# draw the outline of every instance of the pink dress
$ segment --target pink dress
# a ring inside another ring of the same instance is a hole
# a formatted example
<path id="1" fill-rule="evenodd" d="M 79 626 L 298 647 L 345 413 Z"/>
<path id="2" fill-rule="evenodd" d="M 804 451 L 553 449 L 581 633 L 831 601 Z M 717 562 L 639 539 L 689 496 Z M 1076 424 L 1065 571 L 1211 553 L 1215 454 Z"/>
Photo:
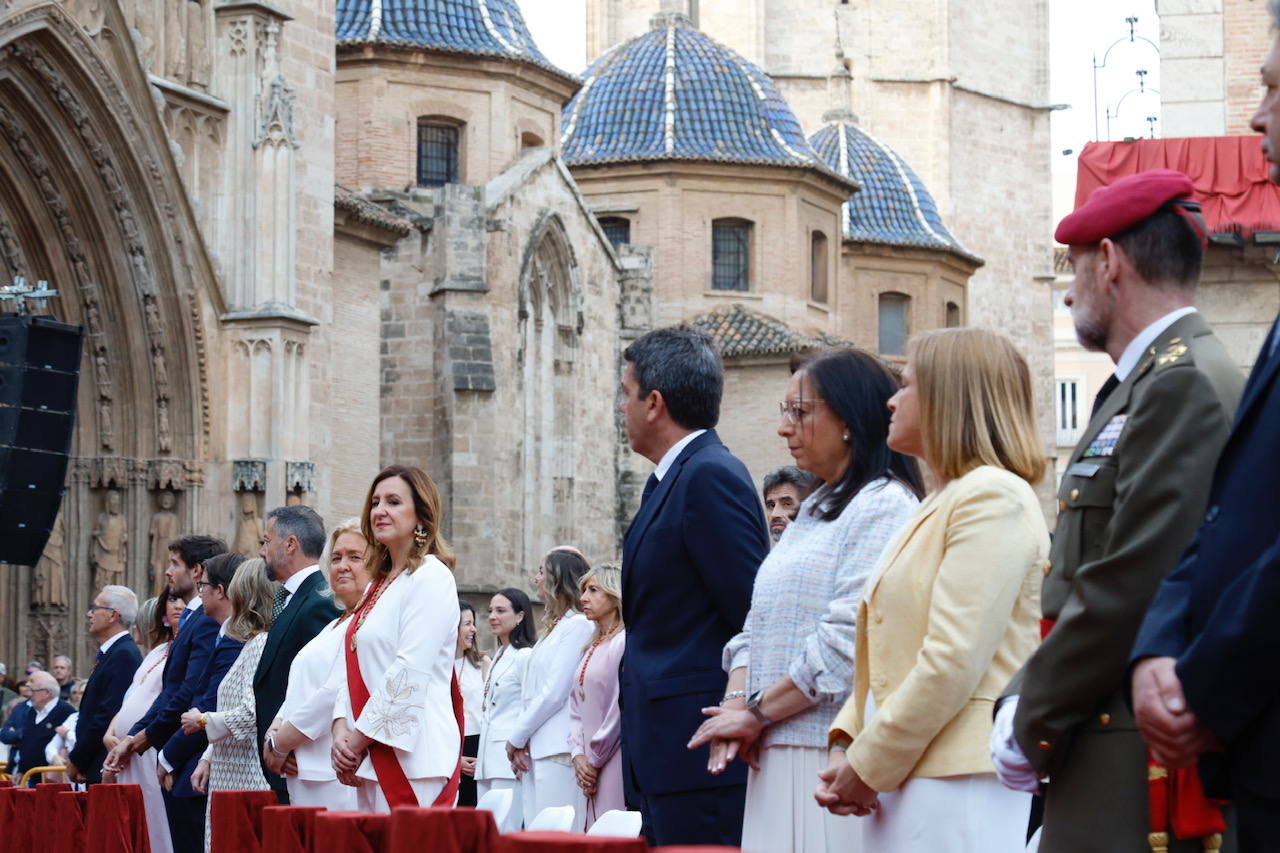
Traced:
<path id="1" fill-rule="evenodd" d="M 625 646 L 625 631 L 620 631 L 595 649 L 588 660 L 585 652 L 574 678 L 570 699 L 570 723 L 569 746 L 571 755 L 585 755 L 593 767 L 600 768 L 595 796 L 587 801 L 584 830 L 589 828 L 606 811 L 625 808 L 621 761 L 618 669 Z"/>

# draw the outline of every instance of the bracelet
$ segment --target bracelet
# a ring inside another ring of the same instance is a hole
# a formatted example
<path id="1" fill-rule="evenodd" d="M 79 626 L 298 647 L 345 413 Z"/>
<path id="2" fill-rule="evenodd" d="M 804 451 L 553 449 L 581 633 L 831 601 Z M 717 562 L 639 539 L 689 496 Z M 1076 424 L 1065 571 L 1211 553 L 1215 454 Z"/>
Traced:
<path id="1" fill-rule="evenodd" d="M 736 699 L 747 699 L 747 692 L 744 690 L 737 690 L 726 693 L 721 699 L 719 704 L 722 706 L 727 702 Z"/>
<path id="2" fill-rule="evenodd" d="M 201 730 L 207 729 L 207 717 L 203 712 L 198 719 L 198 725 Z"/>
<path id="3" fill-rule="evenodd" d="M 272 753 L 279 757 L 283 758 L 287 757 L 288 753 L 280 752 L 276 747 L 274 734 L 270 734 L 265 738 L 265 742 Z"/>

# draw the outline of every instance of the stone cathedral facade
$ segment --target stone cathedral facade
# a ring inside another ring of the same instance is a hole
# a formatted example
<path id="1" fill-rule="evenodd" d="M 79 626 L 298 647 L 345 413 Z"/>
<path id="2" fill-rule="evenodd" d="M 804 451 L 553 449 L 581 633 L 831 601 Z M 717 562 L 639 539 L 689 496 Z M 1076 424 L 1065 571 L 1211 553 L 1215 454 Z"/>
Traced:
<path id="1" fill-rule="evenodd" d="M 86 329 L 76 426 L 63 509 L 39 566 L 0 565 L 0 659 L 12 664 L 69 651 L 81 665 L 91 651 L 81 617 L 100 581 L 119 578 L 146 597 L 158 590 L 167 541 L 180 532 L 211 532 L 254 552 L 266 510 L 305 501 L 332 523 L 358 513 L 371 475 L 390 461 L 422 465 L 438 481 L 445 499 L 445 533 L 459 554 L 459 588 L 474 594 L 511 584 L 526 586 L 541 554 L 553 544 L 576 543 L 594 560 L 614 559 L 649 466 L 629 452 L 615 411 L 622 348 L 660 323 L 694 322 L 716 337 L 729 365 L 722 434 L 758 476 L 787 460 L 773 431 L 792 356 L 850 340 L 897 360 L 911 332 L 975 320 L 1027 337 L 1034 329 L 1024 285 L 1035 240 L 1006 249 L 983 243 L 978 222 L 949 230 L 961 186 L 940 163 L 947 146 L 878 132 L 861 109 L 858 65 L 796 83 L 732 31 L 700 30 L 695 9 L 629 2 L 588 3 L 602 55 L 581 78 L 554 67 L 537 48 L 512 0 L 0 0 L 0 277 L 47 281 L 60 292 L 51 312 Z M 1006 290 L 1009 300 L 975 294 L 976 282 L 995 266 Z M 816 28 L 811 38 L 831 57 L 829 34 Z"/>

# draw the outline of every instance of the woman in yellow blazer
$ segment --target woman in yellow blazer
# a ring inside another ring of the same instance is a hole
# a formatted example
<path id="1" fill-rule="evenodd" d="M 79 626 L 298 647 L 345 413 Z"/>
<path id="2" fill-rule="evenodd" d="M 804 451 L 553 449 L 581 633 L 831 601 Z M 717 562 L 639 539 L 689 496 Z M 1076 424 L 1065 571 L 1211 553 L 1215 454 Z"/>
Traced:
<path id="1" fill-rule="evenodd" d="M 863 852 L 998 853 L 1024 849 L 1030 795 L 1005 790 L 996 779 L 987 750 L 995 698 L 1038 644 L 1039 591 L 1048 550 L 1048 530 L 1034 488 L 1046 469 L 1035 426 L 1030 377 L 1026 362 L 1006 337 L 978 329 L 950 329 L 927 333 L 914 341 L 902 388 L 891 400 L 890 447 L 923 460 L 937 487 L 886 550 L 864 593 L 857 615 L 854 690 L 830 729 L 831 759 L 815 794 L 820 804 L 838 813 L 859 815 Z"/>

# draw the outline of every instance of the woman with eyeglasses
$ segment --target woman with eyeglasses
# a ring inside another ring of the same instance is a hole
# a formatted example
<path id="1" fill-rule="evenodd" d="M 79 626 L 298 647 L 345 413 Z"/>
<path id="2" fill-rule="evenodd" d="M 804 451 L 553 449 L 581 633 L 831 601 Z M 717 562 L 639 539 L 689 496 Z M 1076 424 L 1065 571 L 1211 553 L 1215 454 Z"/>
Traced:
<path id="1" fill-rule="evenodd" d="M 798 466 L 821 481 L 758 570 L 750 610 L 742 631 L 725 646 L 723 664 L 728 677 L 724 698 L 695 732 L 689 748 L 712 742 L 708 772 L 719 775 L 734 758 L 750 762 L 741 848 L 754 853 L 818 853 L 847 849 L 853 826 L 824 812 L 811 798 L 811 779 L 825 767 L 827 730 L 850 691 L 853 680 L 857 602 L 882 550 L 912 514 L 924 489 L 914 461 L 888 448 L 889 402 L 898 384 L 883 362 L 862 350 L 826 351 L 803 364 L 790 378 L 777 430 Z"/>
<path id="2" fill-rule="evenodd" d="M 545 554 L 534 577 L 535 588 L 543 603 L 545 631 L 531 654 L 522 690 L 524 709 L 512 728 L 506 749 L 516 774 L 522 778 L 523 810 L 525 821 L 531 821 L 547 807 L 572 805 L 580 818 L 585 812 L 585 798 L 578 786 L 569 748 L 569 696 L 579 661 L 593 631 L 593 624 L 577 610 L 580 581 L 592 568 L 576 548 L 558 547 Z"/>
<path id="3" fill-rule="evenodd" d="M 497 643 L 497 650 L 487 673 L 481 695 L 482 709 L 479 744 L 475 774 L 478 799 L 494 789 L 512 789 L 513 801 L 506 819 L 499 828 L 503 832 L 519 830 L 523 821 L 522 782 L 517 776 L 506 752 L 506 744 L 512 729 L 523 710 L 522 685 L 537 636 L 530 599 L 522 590 L 506 587 L 491 597 L 488 610 L 488 626 Z"/>
<path id="4" fill-rule="evenodd" d="M 461 694 L 452 671 L 459 619 L 456 585 L 453 576 L 454 555 L 442 535 L 442 501 L 433 480 L 420 468 L 395 465 L 381 470 L 370 486 L 362 518 L 362 531 L 371 548 L 369 567 L 372 585 L 347 624 L 343 645 L 342 684 L 334 710 L 332 763 L 339 780 L 357 786 L 358 808 L 367 812 L 388 812 L 397 806 L 454 806 L 460 781 L 463 716 Z"/>
<path id="5" fill-rule="evenodd" d="M 369 585 L 370 576 L 365 558 L 368 548 L 357 517 L 339 524 L 330 531 L 319 564 L 328 570 L 329 592 L 344 611 L 301 649 L 290 666 L 288 687 L 280 712 L 265 736 L 262 757 L 268 769 L 285 777 L 291 806 L 320 806 L 337 812 L 356 809 L 355 788 L 341 783 L 334 776 L 331 758 L 333 714 L 337 698 L 338 680 L 333 677 L 343 662 L 342 646 L 347 623 Z"/>

